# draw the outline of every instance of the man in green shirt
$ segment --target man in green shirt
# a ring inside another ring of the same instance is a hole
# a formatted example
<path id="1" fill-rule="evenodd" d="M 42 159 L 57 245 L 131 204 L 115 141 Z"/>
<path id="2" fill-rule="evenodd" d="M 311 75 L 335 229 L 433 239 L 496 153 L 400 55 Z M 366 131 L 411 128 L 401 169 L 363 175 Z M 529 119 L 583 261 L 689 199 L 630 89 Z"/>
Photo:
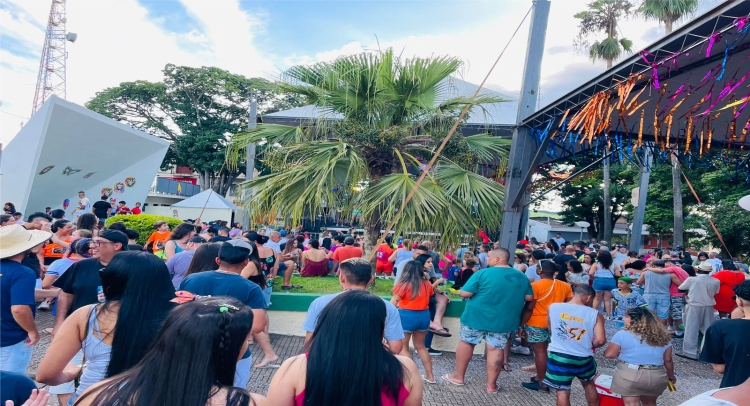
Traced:
<path id="1" fill-rule="evenodd" d="M 503 349 L 508 345 L 509 334 L 519 329 L 522 312 L 527 302 L 533 301 L 533 290 L 525 274 L 509 266 L 510 252 L 501 248 L 489 252 L 487 260 L 488 267 L 477 272 L 469 279 L 459 292 L 461 296 L 468 299 L 461 320 L 460 342 L 456 351 L 456 369 L 454 373 L 442 376 L 444 380 L 456 385 L 464 385 L 465 374 L 475 346 L 483 339 L 487 342 L 487 375 L 486 390 L 491 393 L 499 391 L 497 380 L 505 362 Z"/>

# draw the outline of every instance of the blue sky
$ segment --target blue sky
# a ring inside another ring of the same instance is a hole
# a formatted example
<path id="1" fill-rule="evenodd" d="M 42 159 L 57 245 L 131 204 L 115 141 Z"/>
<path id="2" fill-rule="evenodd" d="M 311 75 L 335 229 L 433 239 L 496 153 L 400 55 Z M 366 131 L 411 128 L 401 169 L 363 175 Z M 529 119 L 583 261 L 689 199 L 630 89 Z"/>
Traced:
<path id="1" fill-rule="evenodd" d="M 390 46 L 405 56 L 453 55 L 465 61 L 459 75 L 473 83 L 480 82 L 531 4 L 531 0 L 418 0 L 344 1 L 158 0 L 67 0 L 67 30 L 78 34 L 78 41 L 67 46 L 67 99 L 82 105 L 100 91 L 127 81 L 142 80 L 159 81 L 162 68 L 168 63 L 192 66 L 215 66 L 235 73 L 272 79 L 282 70 L 297 64 L 332 60 L 339 56 Z M 47 18 L 52 0 L 0 0 L 0 143 L 10 140 L 30 114 Z M 544 105 L 604 70 L 603 63 L 594 64 L 572 48 L 577 24 L 572 14 L 584 9 L 588 0 L 553 0 L 542 68 L 541 101 Z M 519 90 L 529 27 L 526 23 L 487 82 L 490 87 Z M 634 19 L 621 23 L 623 35 L 634 41 L 636 49 L 643 48 L 664 34 L 657 23 Z M 717 0 L 704 0 L 703 10 L 716 4 Z"/>

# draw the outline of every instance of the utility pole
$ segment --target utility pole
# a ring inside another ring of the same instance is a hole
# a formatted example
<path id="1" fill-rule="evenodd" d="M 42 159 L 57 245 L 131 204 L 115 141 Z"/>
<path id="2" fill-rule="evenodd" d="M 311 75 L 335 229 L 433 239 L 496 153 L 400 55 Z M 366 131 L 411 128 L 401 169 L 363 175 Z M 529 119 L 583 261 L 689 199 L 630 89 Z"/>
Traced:
<path id="1" fill-rule="evenodd" d="M 642 234 L 648 190 L 649 181 L 652 163 L 653 145 L 650 141 L 643 144 L 644 156 L 641 164 L 639 182 L 639 187 L 638 204 L 635 210 L 632 226 L 632 232 L 629 246 L 631 251 L 639 252 L 643 247 L 643 239 Z"/>
<path id="2" fill-rule="evenodd" d="M 254 170 L 256 154 L 256 143 L 252 143 L 247 146 L 246 181 L 248 181 L 252 179 L 254 175 Z M 248 129 L 249 131 L 257 128 L 257 102 L 255 98 L 252 98 L 250 105 L 250 109 L 248 119 Z M 243 207 L 243 229 L 250 230 L 251 222 L 251 214 Z M 246 188 L 243 192 L 243 206 L 251 198 L 251 191 Z"/>
<path id="3" fill-rule="evenodd" d="M 603 165 L 603 225 L 602 223 L 603 233 L 600 239 L 607 242 L 611 248 L 612 244 L 611 236 L 612 238 L 611 203 L 611 190 L 610 167 L 610 152 L 607 139 L 607 142 L 603 149 L 604 156 Z"/>
<path id="4" fill-rule="evenodd" d="M 535 170 L 537 163 L 535 157 L 537 146 L 527 126 L 521 126 L 522 120 L 534 113 L 537 109 L 541 69 L 550 4 L 549 0 L 536 0 L 532 12 L 523 77 L 516 123 L 516 127 L 513 132 L 511 149 L 509 154 L 504 207 L 499 241 L 501 247 L 512 251 L 524 230 L 520 228 L 523 216 L 529 213 L 523 209 L 528 199 L 528 195 L 525 190 L 528 181 L 527 176 Z M 514 198 L 518 193 L 523 194 L 521 202 L 516 202 Z"/>

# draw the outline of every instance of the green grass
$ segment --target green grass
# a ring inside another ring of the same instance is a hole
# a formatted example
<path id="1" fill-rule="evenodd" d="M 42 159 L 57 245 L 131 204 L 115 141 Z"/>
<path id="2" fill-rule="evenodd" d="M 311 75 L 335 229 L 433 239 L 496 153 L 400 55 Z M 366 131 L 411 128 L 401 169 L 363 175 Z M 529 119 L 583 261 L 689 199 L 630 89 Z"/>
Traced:
<path id="1" fill-rule="evenodd" d="M 273 293 L 289 292 L 294 293 L 303 293 L 326 294 L 341 292 L 342 289 L 337 275 L 330 275 L 323 277 L 304 277 L 293 275 L 290 283 L 295 286 L 299 286 L 302 288 L 296 288 L 290 291 L 282 291 L 283 277 L 274 278 Z M 393 286 L 393 279 L 379 279 L 375 278 L 373 287 L 372 285 L 367 289 L 380 296 L 390 297 Z M 460 297 L 446 288 L 442 288 L 443 291 L 448 290 L 450 299 L 460 299 Z"/>

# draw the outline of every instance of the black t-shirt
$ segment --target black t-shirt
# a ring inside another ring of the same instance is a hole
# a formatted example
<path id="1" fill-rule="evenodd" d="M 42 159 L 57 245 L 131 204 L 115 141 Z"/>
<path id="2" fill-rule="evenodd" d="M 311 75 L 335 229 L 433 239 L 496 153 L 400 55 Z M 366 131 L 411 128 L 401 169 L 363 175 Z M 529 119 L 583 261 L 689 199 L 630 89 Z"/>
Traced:
<path id="1" fill-rule="evenodd" d="M 719 388 L 733 387 L 741 384 L 750 378 L 750 345 L 748 345 L 748 337 L 750 337 L 750 320 L 740 319 L 720 320 L 711 325 L 707 331 L 704 340 L 703 349 L 700 357 L 701 361 L 717 364 L 725 364 L 725 371 Z"/>
<path id="2" fill-rule="evenodd" d="M 68 312 L 68 316 L 81 307 L 92 304 L 98 303 L 98 289 L 101 284 L 100 270 L 105 267 L 97 259 L 91 258 L 89 259 L 81 260 L 75 263 L 53 283 L 53 286 L 61 288 L 63 292 L 75 295 L 74 300 Z"/>
<path id="3" fill-rule="evenodd" d="M 109 213 L 111 212 L 112 207 L 110 203 L 106 201 L 97 201 L 92 205 L 93 212 L 97 218 L 107 218 Z"/>
<path id="4" fill-rule="evenodd" d="M 33 253 L 28 253 L 25 258 L 21 262 L 21 264 L 31 269 L 36 274 L 36 278 L 39 279 L 41 276 L 41 265 L 39 260 L 37 254 Z"/>
<path id="5" fill-rule="evenodd" d="M 230 241 L 231 239 L 230 237 L 224 236 L 218 236 L 218 235 L 213 237 L 207 241 L 212 243 L 215 242 L 223 242 Z"/>
<path id="6" fill-rule="evenodd" d="M 27 401 L 30 397 L 33 389 L 37 389 L 35 383 L 29 378 L 24 375 L 16 373 L 4 371 L 0 371 L 0 402 L 4 405 L 9 400 L 13 401 L 15 405 L 21 405 Z"/>
<path id="7" fill-rule="evenodd" d="M 129 251 L 143 251 L 144 249 L 144 247 L 142 245 L 138 244 L 128 244 L 127 247 Z"/>
<path id="8" fill-rule="evenodd" d="M 577 258 L 572 255 L 568 254 L 560 254 L 554 257 L 554 261 L 558 270 L 556 279 L 563 281 L 567 281 L 565 275 L 567 272 L 567 262 L 571 260 L 575 260 Z"/>

